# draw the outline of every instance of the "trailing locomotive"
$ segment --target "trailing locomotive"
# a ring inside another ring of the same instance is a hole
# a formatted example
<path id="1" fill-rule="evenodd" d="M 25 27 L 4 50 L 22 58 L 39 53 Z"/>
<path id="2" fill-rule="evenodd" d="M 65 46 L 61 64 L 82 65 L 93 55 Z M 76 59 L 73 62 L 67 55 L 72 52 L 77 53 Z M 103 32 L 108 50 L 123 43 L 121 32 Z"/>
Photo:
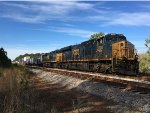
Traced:
<path id="1" fill-rule="evenodd" d="M 137 74 L 139 69 L 138 57 L 137 56 L 135 52 L 135 48 L 133 44 L 127 40 L 125 36 L 121 34 L 108 34 L 104 36 L 97 39 L 93 39 L 80 43 L 82 44 L 68 46 L 52 52 L 42 55 L 42 60 L 43 66 L 45 66 L 53 68 L 59 68 L 72 69 L 88 71 L 101 72 L 117 73 L 128 74 Z"/>

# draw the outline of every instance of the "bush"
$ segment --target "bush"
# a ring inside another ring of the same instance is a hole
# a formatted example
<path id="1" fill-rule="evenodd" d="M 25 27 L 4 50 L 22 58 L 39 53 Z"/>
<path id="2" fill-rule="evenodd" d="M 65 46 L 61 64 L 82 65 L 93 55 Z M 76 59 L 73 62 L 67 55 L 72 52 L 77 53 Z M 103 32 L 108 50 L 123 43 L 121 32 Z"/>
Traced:
<path id="1" fill-rule="evenodd" d="M 139 64 L 140 72 L 145 73 L 150 73 L 150 57 L 148 53 L 142 53 L 144 54 L 139 54 Z"/>

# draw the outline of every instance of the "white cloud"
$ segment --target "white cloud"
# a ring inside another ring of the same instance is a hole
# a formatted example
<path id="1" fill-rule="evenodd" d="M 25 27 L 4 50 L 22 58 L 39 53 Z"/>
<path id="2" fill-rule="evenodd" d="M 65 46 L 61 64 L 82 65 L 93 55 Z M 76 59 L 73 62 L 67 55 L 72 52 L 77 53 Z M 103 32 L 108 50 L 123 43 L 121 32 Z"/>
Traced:
<path id="1" fill-rule="evenodd" d="M 59 27 L 57 28 L 49 29 L 52 31 L 56 32 L 60 32 L 68 34 L 73 36 L 77 36 L 85 38 L 90 37 L 90 35 L 95 33 L 97 33 L 92 31 L 80 29 L 73 28 L 69 28 L 61 27 L 63 28 Z"/>
<path id="2" fill-rule="evenodd" d="M 103 12 L 99 15 L 97 15 L 87 16 L 86 19 L 87 20 L 90 22 L 95 22 L 95 23 L 97 22 L 98 23 L 99 21 L 100 25 L 101 26 L 110 26 L 115 25 L 130 26 L 150 26 L 150 13 L 148 12 L 137 12 L 131 13 L 133 12 L 129 13 L 131 12 L 125 12 L 109 11 L 105 11 Z"/>
<path id="3" fill-rule="evenodd" d="M 91 2 L 93 3 L 88 2 L 68 1 L 36 1 L 38 2 L 33 1 L 32 2 L 28 2 L 26 3 L 22 2 L 16 3 L 18 2 L 2 2 L 1 4 L 5 5 L 3 6 L 7 6 L 10 8 L 5 11 L 0 12 L 0 17 L 12 19 L 16 21 L 28 23 L 45 23 L 50 20 L 68 22 L 76 22 L 81 21 L 79 22 L 97 23 L 97 22 L 101 23 L 101 26 L 119 25 L 128 26 L 150 26 L 150 14 L 148 11 L 142 12 L 137 12 L 117 11 L 109 7 L 104 7 L 101 2 Z M 74 13 L 74 11 L 78 11 L 85 12 L 85 15 L 78 15 Z"/>
<path id="4" fill-rule="evenodd" d="M 108 21 L 108 25 L 118 25 L 133 26 L 150 26 L 150 13 L 142 12 L 137 13 L 139 12 L 135 13 L 122 13 L 116 14 L 116 17 L 114 18 L 109 22 Z"/>
<path id="5" fill-rule="evenodd" d="M 28 23 L 44 23 L 46 22 L 42 21 L 46 19 L 44 18 L 43 17 L 38 15 L 36 16 L 24 16 L 21 14 L 10 14 L 8 15 L 1 15 L 1 17 L 6 18 L 10 18 L 16 21 Z"/>
<path id="6" fill-rule="evenodd" d="M 88 38 L 93 34 L 98 32 L 88 30 L 75 28 L 61 27 L 50 27 L 46 29 L 32 29 L 34 30 L 45 31 L 49 31 L 63 33 L 68 34 L 66 35 L 77 36 L 83 38 Z"/>
<path id="7" fill-rule="evenodd" d="M 89 22 L 90 19 L 91 22 L 95 21 L 93 22 L 97 22 L 100 21 L 98 22 L 102 21 L 107 22 L 105 21 L 110 21 L 111 19 L 110 18 L 112 17 L 108 16 L 110 17 L 106 16 L 108 14 L 104 15 L 100 15 L 88 16 L 86 17 Z"/>
<path id="8" fill-rule="evenodd" d="M 82 2 L 68 1 L 63 2 L 57 1 L 48 1 L 40 2 L 42 1 L 35 2 L 31 1 L 33 2 L 28 2 L 28 4 L 24 4 L 20 2 L 21 3 L 9 2 L 4 2 L 0 3 L 6 6 L 9 6 L 9 9 L 3 13 L 1 11 L 2 15 L 1 13 L 0 17 L 7 18 L 9 18 L 17 21 L 29 23 L 44 23 L 45 21 L 52 20 L 56 20 L 63 21 L 72 20 L 72 16 L 70 16 L 70 14 L 72 11 L 79 10 L 86 10 L 90 9 L 95 6 L 94 5 L 89 3 Z M 19 9 L 16 9 L 17 8 Z"/>

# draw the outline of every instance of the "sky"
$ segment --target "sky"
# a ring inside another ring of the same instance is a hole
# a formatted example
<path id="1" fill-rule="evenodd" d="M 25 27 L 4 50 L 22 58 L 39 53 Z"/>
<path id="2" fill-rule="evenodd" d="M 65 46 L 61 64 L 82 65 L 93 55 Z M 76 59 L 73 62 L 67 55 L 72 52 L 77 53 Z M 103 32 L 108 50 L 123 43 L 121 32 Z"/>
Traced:
<path id="1" fill-rule="evenodd" d="M 12 59 L 12 61 L 16 57 L 21 54 L 30 53 L 44 53 L 49 52 L 53 50 L 59 49 L 63 47 L 71 45 L 78 44 L 89 39 L 92 34 L 99 32 L 104 32 L 105 34 L 112 33 L 124 34 L 127 38 L 127 40 L 134 44 L 136 48 L 139 53 L 147 51 L 144 45 L 146 39 L 150 36 L 150 2 L 134 1 L 122 2 L 98 1 L 91 2 L 93 1 L 42 1 L 21 1 L 0 1 L 0 46 L 4 48 L 8 53 L 8 57 Z"/>

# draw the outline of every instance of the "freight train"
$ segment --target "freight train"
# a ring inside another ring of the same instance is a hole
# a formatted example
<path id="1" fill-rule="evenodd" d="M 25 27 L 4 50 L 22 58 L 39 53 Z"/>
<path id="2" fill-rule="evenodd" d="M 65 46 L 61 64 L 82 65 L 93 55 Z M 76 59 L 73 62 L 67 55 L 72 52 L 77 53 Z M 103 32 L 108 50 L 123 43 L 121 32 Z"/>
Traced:
<path id="1" fill-rule="evenodd" d="M 121 34 L 108 34 L 106 35 L 96 39 L 92 39 L 81 43 L 82 44 L 73 45 L 62 48 L 58 50 L 53 51 L 49 53 L 46 53 L 41 56 L 41 61 L 42 65 L 47 67 L 56 68 L 70 69 L 86 71 L 99 72 L 117 73 L 126 74 L 137 74 L 139 71 L 139 66 L 138 57 L 135 51 L 135 48 L 133 44 L 127 40 L 125 36 Z"/>

